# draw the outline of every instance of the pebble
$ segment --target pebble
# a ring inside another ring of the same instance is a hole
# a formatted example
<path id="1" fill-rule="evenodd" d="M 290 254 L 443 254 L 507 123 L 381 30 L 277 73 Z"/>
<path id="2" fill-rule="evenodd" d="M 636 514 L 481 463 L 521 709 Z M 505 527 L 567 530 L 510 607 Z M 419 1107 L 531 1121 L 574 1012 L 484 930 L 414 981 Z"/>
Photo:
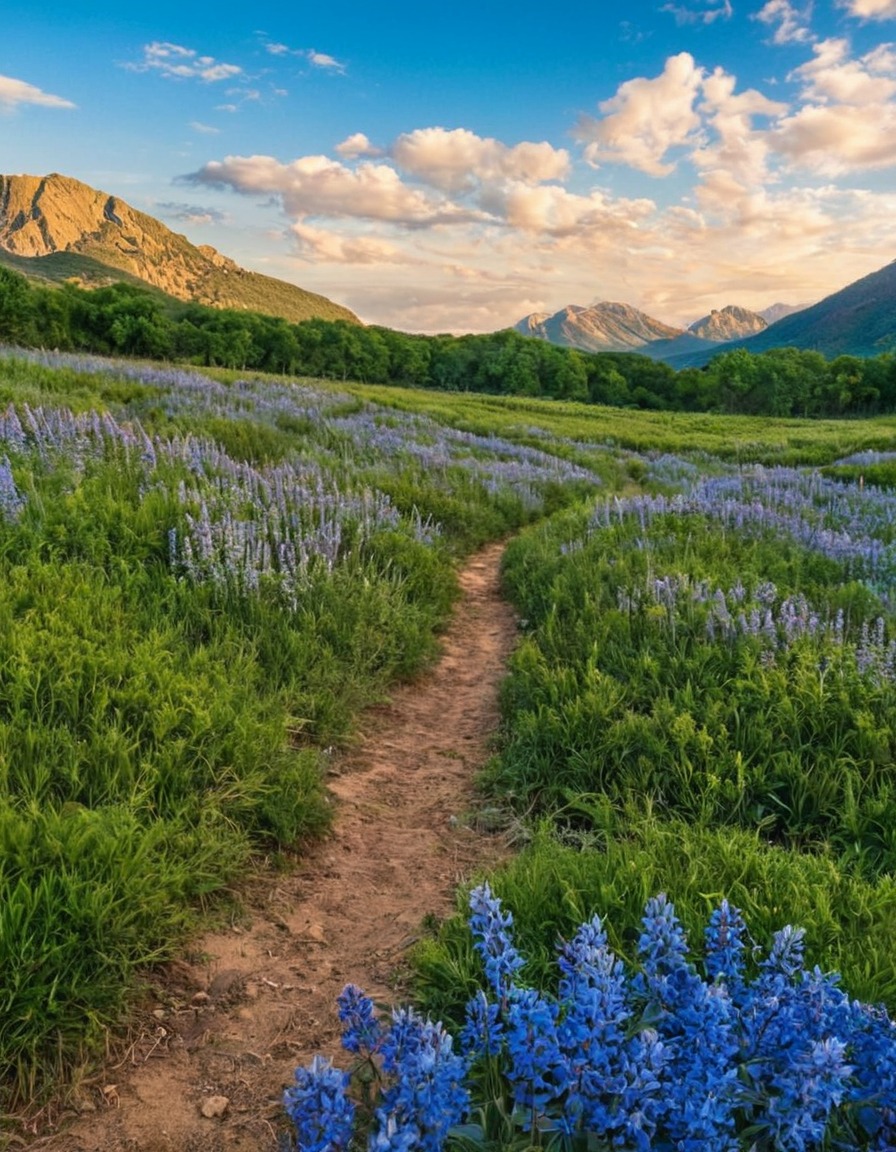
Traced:
<path id="1" fill-rule="evenodd" d="M 219 1095 L 214 1095 L 203 1099 L 201 1103 L 200 1110 L 203 1117 L 211 1119 L 223 1117 L 228 1109 L 230 1101 L 228 1097 Z"/>

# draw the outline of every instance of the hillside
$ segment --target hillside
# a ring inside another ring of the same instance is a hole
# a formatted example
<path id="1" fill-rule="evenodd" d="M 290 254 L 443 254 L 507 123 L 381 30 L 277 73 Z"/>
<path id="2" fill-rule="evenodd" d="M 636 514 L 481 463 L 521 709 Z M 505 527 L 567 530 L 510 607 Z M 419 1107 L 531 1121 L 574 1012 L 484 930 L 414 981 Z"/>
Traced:
<path id="1" fill-rule="evenodd" d="M 132 208 L 122 200 L 66 176 L 54 174 L 44 177 L 25 175 L 0 175 L 0 262 L 33 278 L 53 282 L 70 281 L 92 287 L 123 280 L 144 283 L 180 300 L 229 309 L 246 309 L 296 322 L 316 317 L 360 323 L 354 313 L 322 296 L 277 279 L 246 270 L 208 245 L 197 246 L 149 215 Z"/>
<path id="2" fill-rule="evenodd" d="M 829 359 L 841 355 L 868 357 L 896 349 L 896 260 L 884 267 L 826 297 L 818 303 L 783 318 L 756 335 L 726 344 L 725 350 L 742 347 L 755 354 L 779 347 L 792 347 L 820 352 Z M 668 360 L 675 368 L 705 365 L 713 354 L 713 350 L 702 349 Z"/>

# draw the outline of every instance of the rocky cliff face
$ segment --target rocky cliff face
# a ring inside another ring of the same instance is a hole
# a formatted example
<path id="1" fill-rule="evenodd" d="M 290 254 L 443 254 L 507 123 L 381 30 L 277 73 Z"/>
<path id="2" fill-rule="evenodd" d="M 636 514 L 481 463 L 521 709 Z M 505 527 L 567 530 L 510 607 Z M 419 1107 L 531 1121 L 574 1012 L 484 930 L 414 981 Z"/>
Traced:
<path id="1" fill-rule="evenodd" d="M 688 331 L 699 338 L 714 342 L 725 342 L 754 335 L 767 327 L 768 323 L 762 316 L 747 309 L 732 305 L 719 310 L 714 310 L 708 315 L 690 325 Z"/>
<path id="2" fill-rule="evenodd" d="M 653 341 L 672 339 L 681 334 L 682 330 L 666 325 L 629 305 L 612 302 L 604 302 L 588 307 L 571 305 L 550 316 L 536 313 L 524 318 L 514 327 L 521 333 L 542 338 L 554 343 L 593 352 L 638 350 Z"/>
<path id="3" fill-rule="evenodd" d="M 109 281 L 116 280 L 116 273 L 126 273 L 179 299 L 220 307 L 247 308 L 297 321 L 315 316 L 359 322 L 352 312 L 322 297 L 281 281 L 244 270 L 209 246 L 196 246 L 154 218 L 129 206 L 123 201 L 66 176 L 53 174 L 43 177 L 23 175 L 0 176 L 0 248 L 16 256 L 37 259 L 61 252 L 88 257 L 109 269 Z"/>

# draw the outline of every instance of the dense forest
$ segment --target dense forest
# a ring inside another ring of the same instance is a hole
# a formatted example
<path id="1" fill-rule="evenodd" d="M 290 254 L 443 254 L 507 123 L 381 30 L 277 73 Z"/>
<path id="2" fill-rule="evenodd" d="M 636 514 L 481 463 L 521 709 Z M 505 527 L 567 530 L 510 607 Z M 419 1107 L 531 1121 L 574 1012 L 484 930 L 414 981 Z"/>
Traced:
<path id="1" fill-rule="evenodd" d="M 896 358 L 891 352 L 872 358 L 843 355 L 828 361 L 818 352 L 785 347 L 755 354 L 740 348 L 720 352 L 707 367 L 677 370 L 641 354 L 614 352 L 591 354 L 560 347 L 508 330 L 486 335 L 411 335 L 376 326 L 363 327 L 342 321 L 311 320 L 296 324 L 262 314 L 181 303 L 152 290 L 124 283 L 92 290 L 38 284 L 0 266 L 0 343 L 184 362 L 203 366 L 449 390 L 542 397 L 648 409 L 798 416 L 835 416 L 896 411 Z"/>

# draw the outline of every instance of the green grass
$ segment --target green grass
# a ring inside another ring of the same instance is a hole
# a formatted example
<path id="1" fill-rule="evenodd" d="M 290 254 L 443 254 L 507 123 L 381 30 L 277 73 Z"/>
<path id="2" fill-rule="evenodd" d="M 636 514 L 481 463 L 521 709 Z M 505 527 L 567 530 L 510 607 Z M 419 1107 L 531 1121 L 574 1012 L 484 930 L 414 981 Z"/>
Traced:
<path id="1" fill-rule="evenodd" d="M 729 462 L 821 466 L 857 451 L 890 449 L 896 429 L 896 416 L 843 420 L 808 420 L 705 414 L 653 412 L 547 400 L 489 396 L 470 393 L 440 392 L 348 383 L 339 387 L 362 398 L 406 411 L 423 413 L 455 427 L 540 442 L 531 430 L 538 429 L 552 440 L 567 439 L 580 442 L 586 459 L 594 460 L 593 444 L 640 453 L 707 453 Z"/>

